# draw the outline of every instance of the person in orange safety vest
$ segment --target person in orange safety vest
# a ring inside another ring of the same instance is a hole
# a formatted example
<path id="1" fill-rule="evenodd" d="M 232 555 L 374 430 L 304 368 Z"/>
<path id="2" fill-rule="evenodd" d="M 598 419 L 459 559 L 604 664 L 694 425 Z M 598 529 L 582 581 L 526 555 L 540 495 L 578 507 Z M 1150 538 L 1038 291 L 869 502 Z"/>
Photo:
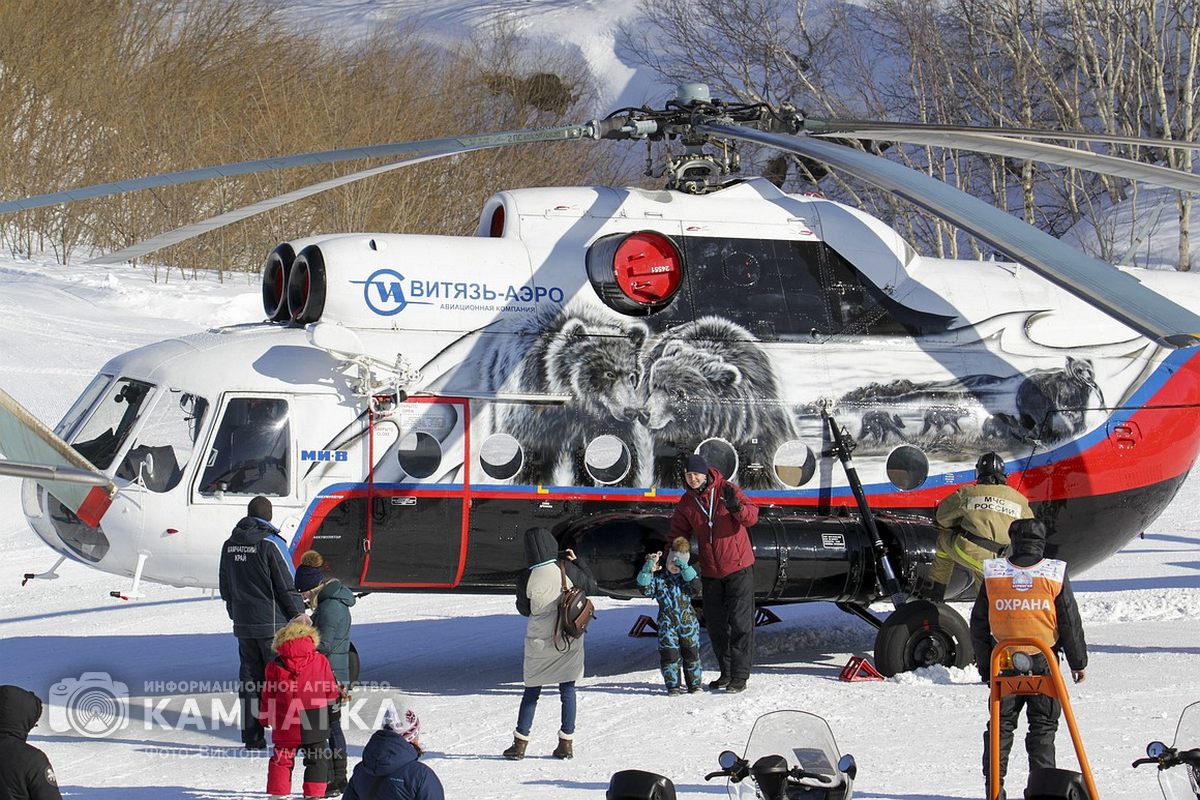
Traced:
<path id="1" fill-rule="evenodd" d="M 1087 664 L 1087 649 L 1078 608 L 1070 585 L 1065 562 L 1043 557 L 1047 532 L 1040 521 L 1032 519 L 1015 520 L 1009 529 L 1012 556 L 985 560 L 982 584 L 971 614 L 970 627 L 976 666 L 983 681 L 990 682 L 991 651 L 997 641 L 1015 637 L 1030 637 L 1042 641 L 1057 654 L 1065 654 L 1075 684 L 1083 681 Z M 1054 741 L 1062 708 L 1058 699 L 1042 695 L 1013 695 L 1002 697 L 1000 709 L 1000 779 L 1002 784 L 1021 708 L 1027 709 L 1026 747 L 1030 769 L 1055 767 Z M 984 736 L 983 766 L 985 791 L 990 762 L 990 721 Z M 1047 674 L 1049 669 L 1044 657 L 1034 649 L 1032 673 Z"/>

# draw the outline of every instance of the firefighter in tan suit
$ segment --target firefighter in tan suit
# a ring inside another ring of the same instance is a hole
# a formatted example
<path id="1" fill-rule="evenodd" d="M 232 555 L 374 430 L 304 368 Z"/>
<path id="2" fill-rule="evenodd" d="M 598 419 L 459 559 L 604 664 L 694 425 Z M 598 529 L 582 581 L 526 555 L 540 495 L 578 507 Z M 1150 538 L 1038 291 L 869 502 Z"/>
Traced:
<path id="1" fill-rule="evenodd" d="M 923 591 L 925 598 L 939 602 L 943 600 L 956 563 L 971 572 L 977 586 L 982 579 L 982 562 L 1004 553 L 1009 543 L 1008 527 L 1014 520 L 1034 518 L 1027 499 L 1017 490 L 1008 485 L 1004 462 L 997 453 L 989 452 L 981 455 L 976 464 L 976 483 L 962 486 L 939 503 L 934 517 L 939 530 L 935 559 Z"/>
<path id="2" fill-rule="evenodd" d="M 1010 526 L 1012 556 L 984 561 L 983 582 L 971 614 L 970 627 L 977 668 L 983 680 L 988 682 L 992 650 L 996 642 L 1007 638 L 1028 637 L 1040 640 L 1055 652 L 1065 653 L 1075 684 L 1084 681 L 1087 653 L 1080 616 L 1067 575 L 1065 562 L 1043 558 L 1046 534 L 1043 524 L 1036 520 L 1019 520 Z M 1020 710 L 1026 707 L 1028 728 L 1026 742 L 1030 770 L 1041 767 L 1055 768 L 1054 740 L 1062 708 L 1058 699 L 1042 695 L 1009 694 L 1000 700 L 1000 778 L 1002 786 Z M 1034 648 L 1013 648 L 1033 652 L 1033 674 L 1047 674 L 1049 669 L 1044 657 Z M 990 751 L 990 723 L 984 734 L 983 768 L 986 794 Z"/>

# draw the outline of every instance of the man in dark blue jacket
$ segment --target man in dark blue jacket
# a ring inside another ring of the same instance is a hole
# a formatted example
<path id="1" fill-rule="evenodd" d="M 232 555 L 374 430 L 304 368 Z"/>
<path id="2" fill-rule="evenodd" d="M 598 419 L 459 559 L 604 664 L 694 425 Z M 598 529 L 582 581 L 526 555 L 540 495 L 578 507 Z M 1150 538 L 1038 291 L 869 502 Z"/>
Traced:
<path id="1" fill-rule="evenodd" d="M 23 688 L 10 685 L 0 686 L 0 800 L 62 800 L 53 769 L 44 753 L 26 742 L 27 735 L 41 717 L 42 705 L 38 697 Z"/>
<path id="2" fill-rule="evenodd" d="M 219 571 L 219 588 L 239 644 L 239 695 L 241 699 L 242 741 L 249 750 L 266 748 L 265 732 L 258 716 L 258 699 L 267 663 L 273 658 L 272 642 L 275 632 L 294 619 L 307 621 L 303 599 L 294 587 L 294 568 L 288 555 L 286 543 L 271 523 L 272 507 L 267 497 L 257 496 L 248 503 L 248 516 L 239 521 L 222 549 Z"/>
<path id="3" fill-rule="evenodd" d="M 355 768 L 342 800 L 444 800 L 444 791 L 440 780 L 432 769 L 418 760 L 423 751 L 420 744 L 420 721 L 411 709 L 398 712 L 389 709 L 385 715 L 381 729 L 373 734 L 364 748 L 362 760 Z"/>

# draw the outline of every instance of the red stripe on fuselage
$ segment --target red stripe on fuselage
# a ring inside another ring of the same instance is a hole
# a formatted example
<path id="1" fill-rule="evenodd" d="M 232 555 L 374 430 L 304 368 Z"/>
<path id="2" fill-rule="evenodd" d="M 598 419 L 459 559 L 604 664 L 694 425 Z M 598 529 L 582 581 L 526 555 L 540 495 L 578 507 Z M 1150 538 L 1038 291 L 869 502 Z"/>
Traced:
<path id="1" fill-rule="evenodd" d="M 1086 451 L 1056 459 L 1053 463 L 1010 474 L 1010 482 L 1035 503 L 1125 492 L 1175 479 L 1189 471 L 1200 452 L 1200 353 L 1182 362 L 1154 395 L 1121 424 L 1107 420 L 1100 430 L 1100 436 Z M 678 502 L 678 494 L 649 495 L 622 491 L 583 491 L 570 487 L 555 487 L 538 494 L 498 487 L 452 492 L 432 488 L 391 490 L 376 494 L 439 497 L 466 497 L 463 516 L 463 540 L 455 584 L 461 579 L 466 559 L 469 506 L 471 499 L 509 499 L 521 501 L 568 500 L 672 505 Z M 931 509 L 956 488 L 958 483 L 914 491 L 872 492 L 867 496 L 872 507 L 892 509 Z M 327 514 L 346 498 L 367 496 L 365 490 L 345 490 L 321 498 L 307 522 L 295 552 L 296 560 L 306 550 Z M 762 504 L 813 508 L 825 502 L 834 507 L 855 506 L 854 498 L 844 486 L 838 496 L 826 499 L 814 495 L 762 497 Z M 1125 425 L 1130 432 L 1116 430 Z"/>

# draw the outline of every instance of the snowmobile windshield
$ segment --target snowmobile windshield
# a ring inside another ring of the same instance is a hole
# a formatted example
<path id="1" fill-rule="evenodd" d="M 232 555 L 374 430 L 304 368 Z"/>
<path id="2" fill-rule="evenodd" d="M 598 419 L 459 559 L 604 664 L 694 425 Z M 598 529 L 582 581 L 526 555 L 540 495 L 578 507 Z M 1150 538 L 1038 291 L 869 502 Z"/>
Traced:
<path id="1" fill-rule="evenodd" d="M 827 722 L 822 718 L 811 713 L 793 710 L 783 710 L 765 714 L 758 718 L 749 736 L 743 758 L 751 765 L 764 756 L 779 755 L 787 760 L 789 768 L 799 766 L 806 773 L 819 775 L 838 782 L 841 787 L 832 796 L 849 796 L 841 791 L 848 788 L 849 778 L 838 770 L 837 764 L 841 756 Z M 756 797 L 754 780 L 748 779 L 736 784 L 729 783 L 729 797 L 750 799 Z"/>
<path id="2" fill-rule="evenodd" d="M 123 377 L 109 383 L 100 393 L 99 401 L 94 403 L 89 415 L 71 439 L 71 443 L 77 451 L 99 469 L 104 470 L 110 466 L 141 416 L 153 388 L 152 384 Z"/>
<path id="3" fill-rule="evenodd" d="M 1166 800 L 1195 800 L 1200 797 L 1200 776 L 1194 768 L 1184 764 L 1164 770 L 1159 770 L 1158 777 L 1161 790 Z M 1177 750 L 1188 750 L 1200 747 L 1200 702 L 1188 705 L 1182 712 L 1172 745 Z"/>

